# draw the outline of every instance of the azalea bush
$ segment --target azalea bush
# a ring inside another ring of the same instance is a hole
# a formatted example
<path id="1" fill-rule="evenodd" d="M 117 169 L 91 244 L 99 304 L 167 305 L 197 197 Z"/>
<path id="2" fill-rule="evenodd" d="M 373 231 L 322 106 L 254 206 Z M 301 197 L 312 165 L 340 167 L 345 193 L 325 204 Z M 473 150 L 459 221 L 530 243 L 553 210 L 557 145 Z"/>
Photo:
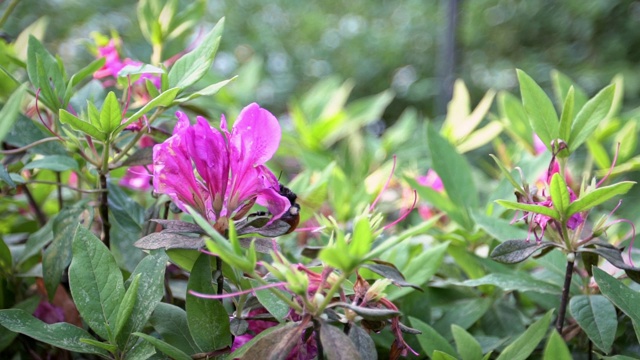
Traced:
<path id="1" fill-rule="evenodd" d="M 389 91 L 353 99 L 354 82 L 331 76 L 281 105 L 287 112 L 275 113 L 255 102 L 258 62 L 249 62 L 228 79 L 211 70 L 226 25 L 224 16 L 208 28 L 200 18 L 202 2 L 183 8 L 176 2 L 139 1 L 137 15 L 141 34 L 148 40 L 148 58 L 134 58 L 120 34 L 92 34 L 88 51 L 95 58 L 73 74 L 59 55 L 48 51 L 40 25 L 29 27 L 14 40 L 2 42 L 0 110 L 0 185 L 3 219 L 0 225 L 0 356 L 10 358 L 206 359 L 374 359 L 378 358 L 509 359 L 633 358 L 638 352 L 638 256 L 634 245 L 637 211 L 632 199 L 638 160 L 635 112 L 622 112 L 622 76 L 591 97 L 563 74 L 552 72 L 553 99 L 525 72 L 518 70 L 519 94 L 490 91 L 475 105 L 463 81 L 457 81 L 443 122 L 430 121 L 409 107 L 387 128 L 380 120 L 395 94 Z"/>

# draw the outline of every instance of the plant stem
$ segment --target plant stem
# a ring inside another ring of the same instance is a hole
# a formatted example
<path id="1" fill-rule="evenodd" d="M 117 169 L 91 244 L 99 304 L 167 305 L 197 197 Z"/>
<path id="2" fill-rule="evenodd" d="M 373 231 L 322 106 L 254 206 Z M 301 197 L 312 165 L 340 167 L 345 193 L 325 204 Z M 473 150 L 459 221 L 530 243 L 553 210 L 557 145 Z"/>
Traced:
<path id="1" fill-rule="evenodd" d="M 41 144 L 53 141 L 60 141 L 60 139 L 56 137 L 47 137 L 49 138 L 44 138 L 33 142 L 29 144 L 19 148 L 7 150 L 0 150 L 0 154 L 4 154 L 6 155 L 13 154 L 17 154 L 25 151 Z"/>
<path id="2" fill-rule="evenodd" d="M 108 141 L 104 143 L 103 153 L 103 157 L 102 168 L 99 175 L 100 189 L 103 190 L 100 197 L 100 205 L 99 209 L 101 218 L 102 220 L 103 236 L 102 240 L 106 247 L 110 249 L 110 224 L 108 216 L 108 199 L 107 176 L 109 170 L 108 166 L 109 160 L 110 145 Z"/>
<path id="3" fill-rule="evenodd" d="M 8 4 L 7 8 L 0 19 L 0 26 L 1 28 L 8 19 L 11 14 L 20 1 L 21 0 L 13 0 L 12 2 Z"/>
<path id="4" fill-rule="evenodd" d="M 218 273 L 217 282 L 217 295 L 221 295 L 223 294 L 224 278 L 222 269 L 223 265 L 222 259 L 218 256 L 216 256 L 216 272 Z M 222 302 L 222 299 L 220 299 L 220 302 Z"/>
<path id="5" fill-rule="evenodd" d="M 575 256 L 572 260 L 568 260 L 566 268 L 565 279 L 562 292 L 561 300 L 556 326 L 556 328 L 559 334 L 562 334 L 563 327 L 566 313 L 566 309 L 568 304 L 570 289 L 573 272 L 574 265 L 575 261 Z M 569 255 L 575 255 L 573 252 Z"/>
<path id="6" fill-rule="evenodd" d="M 61 174 L 60 172 L 56 172 L 56 181 L 58 182 L 57 187 L 57 198 L 60 212 L 61 210 L 62 212 L 63 206 L 62 188 L 61 179 Z"/>
<path id="7" fill-rule="evenodd" d="M 323 348 L 321 341 L 320 333 L 321 329 L 321 325 L 319 321 L 314 318 L 313 320 L 314 326 L 314 331 L 316 343 L 317 351 L 317 359 L 324 359 Z"/>
<path id="8" fill-rule="evenodd" d="M 284 302 L 291 308 L 297 312 L 301 314 L 303 309 L 300 306 L 300 305 L 290 299 L 280 291 L 275 288 L 268 288 L 274 295 Z M 263 285 L 268 285 L 270 284 L 257 274 L 254 272 L 248 275 Z"/>
<path id="9" fill-rule="evenodd" d="M 343 282 L 347 279 L 349 275 L 343 272 L 338 279 L 332 286 L 327 293 L 323 301 L 317 309 L 318 311 L 317 315 L 320 315 L 324 309 L 328 306 L 333 297 L 333 296 L 340 288 Z"/>
<path id="10" fill-rule="evenodd" d="M 40 208 L 30 191 L 26 185 L 22 185 L 22 187 L 23 191 L 26 196 L 30 206 L 33 208 L 36 218 L 40 226 L 44 226 L 46 224 L 47 220 L 46 216 L 45 215 Z"/>
<path id="11" fill-rule="evenodd" d="M 163 107 L 158 107 L 148 120 L 148 124 L 144 125 L 138 132 L 132 141 L 129 142 L 122 150 L 122 151 L 115 155 L 113 159 L 112 158 L 112 163 L 117 163 L 121 158 L 125 156 L 132 147 L 137 144 L 140 139 L 146 132 L 146 130 L 157 117 L 164 112 L 165 108 Z"/>

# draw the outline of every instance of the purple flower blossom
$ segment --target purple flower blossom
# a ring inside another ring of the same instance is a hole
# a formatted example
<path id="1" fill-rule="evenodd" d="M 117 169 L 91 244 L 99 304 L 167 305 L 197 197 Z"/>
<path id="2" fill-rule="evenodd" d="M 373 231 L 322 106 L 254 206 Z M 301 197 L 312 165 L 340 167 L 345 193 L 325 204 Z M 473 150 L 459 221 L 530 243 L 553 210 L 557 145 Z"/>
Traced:
<path id="1" fill-rule="evenodd" d="M 544 143 L 537 134 L 533 134 L 533 139 L 534 149 L 535 155 L 539 155 L 547 151 L 546 145 Z"/>
<path id="2" fill-rule="evenodd" d="M 120 185 L 134 190 L 145 191 L 151 189 L 151 184 L 153 169 L 153 165 L 148 165 L 144 166 L 140 165 L 136 165 L 128 168 L 125 174 L 121 179 L 119 183 Z M 148 136 L 143 136 L 139 143 L 141 148 L 149 147 L 155 144 L 154 140 Z"/>
<path id="3" fill-rule="evenodd" d="M 430 187 L 434 190 L 438 192 L 444 192 L 444 187 L 441 179 L 437 173 L 433 169 L 429 169 L 426 175 L 417 177 L 416 179 L 419 184 L 426 187 Z"/>
<path id="4" fill-rule="evenodd" d="M 154 172 L 153 185 L 156 192 L 168 195 L 178 207 L 185 211 L 188 205 L 210 221 L 219 232 L 227 229 L 229 220 L 241 219 L 255 203 L 266 207 L 275 219 L 283 215 L 291 205 L 287 198 L 279 194 L 279 183 L 274 174 L 264 165 L 274 154 L 278 148 L 281 136 L 281 130 L 277 120 L 271 113 L 254 103 L 243 109 L 230 132 L 225 117 L 221 118 L 221 132 L 211 127 L 205 118 L 198 116 L 196 124 L 191 125 L 187 116 L 181 112 L 176 113 L 178 120 L 172 136 L 163 143 L 154 146 L 153 157 Z"/>

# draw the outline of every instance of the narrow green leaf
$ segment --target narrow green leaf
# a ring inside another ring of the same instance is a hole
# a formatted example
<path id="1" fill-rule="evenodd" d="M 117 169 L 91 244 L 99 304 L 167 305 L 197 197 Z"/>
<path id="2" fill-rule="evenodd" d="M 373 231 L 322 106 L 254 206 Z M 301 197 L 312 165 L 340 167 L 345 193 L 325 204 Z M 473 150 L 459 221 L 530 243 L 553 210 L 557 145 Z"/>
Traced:
<path id="1" fill-rule="evenodd" d="M 454 204 L 463 209 L 475 209 L 478 205 L 478 193 L 471 173 L 471 169 L 466 159 L 456 151 L 456 150 L 449 142 L 442 138 L 432 126 L 427 125 L 427 141 L 431 155 L 433 168 L 442 180 L 445 189 L 448 196 Z M 467 228 L 472 228 L 472 222 L 467 213 L 465 224 L 459 224 Z"/>
<path id="2" fill-rule="evenodd" d="M 579 212 L 581 212 L 592 208 L 618 195 L 622 195 L 628 192 L 635 183 L 632 181 L 624 181 L 615 184 L 598 188 L 585 194 L 581 194 L 581 196 L 570 204 L 567 211 L 567 217 Z"/>
<path id="3" fill-rule="evenodd" d="M 564 101 L 564 103 L 561 115 L 559 127 L 559 138 L 567 143 L 570 139 L 571 127 L 574 117 L 575 93 L 574 87 L 571 86 Z"/>
<path id="4" fill-rule="evenodd" d="M 188 101 L 204 96 L 210 96 L 215 94 L 221 89 L 229 83 L 237 78 L 235 75 L 233 78 L 222 81 L 208 86 L 200 90 L 190 94 L 188 96 L 176 99 L 175 100 L 176 103 L 181 104 Z"/>
<path id="5" fill-rule="evenodd" d="M 61 155 L 50 155 L 30 162 L 26 164 L 23 168 L 23 170 L 36 169 L 43 169 L 50 170 L 58 172 L 62 172 L 68 170 L 78 170 L 78 165 L 75 159 L 67 156 Z"/>
<path id="6" fill-rule="evenodd" d="M 419 286 L 430 280 L 437 271 L 441 265 L 450 242 L 446 242 L 432 247 L 422 252 L 411 260 L 408 264 L 402 271 L 403 274 L 406 274 L 407 282 Z M 415 290 L 409 287 L 393 288 L 387 288 L 387 298 L 390 300 L 395 300 Z"/>
<path id="7" fill-rule="evenodd" d="M 231 344 L 230 325 L 228 314 L 222 305 L 219 300 L 206 299 L 195 296 L 187 293 L 186 305 L 187 319 L 190 331 L 196 344 L 205 352 L 213 351 L 222 348 Z M 211 283 L 212 281 L 211 277 L 215 269 L 211 266 L 210 261 L 211 257 L 205 254 L 201 254 L 193 267 L 188 284 L 188 291 L 193 291 L 204 294 L 214 294 L 215 290 Z"/>
<path id="8" fill-rule="evenodd" d="M 91 136 L 96 139 L 103 141 L 107 138 L 106 134 L 101 131 L 90 123 L 82 120 L 71 114 L 64 109 L 60 109 L 59 113 L 60 121 L 65 124 L 69 124 L 74 130 L 80 131 Z"/>
<path id="9" fill-rule="evenodd" d="M 0 111 L 0 143 L 4 140 L 16 121 L 19 117 L 20 112 L 23 99 L 27 89 L 27 84 L 25 83 L 20 86 L 15 90 L 8 99 Z"/>
<path id="10" fill-rule="evenodd" d="M 88 230 L 78 225 L 73 241 L 73 257 L 69 270 L 69 281 L 72 294 L 79 312 L 84 320 L 98 335 L 104 339 L 112 340 L 109 335 L 114 334 L 113 330 L 115 325 L 118 310 L 124 295 L 124 289 L 122 276 L 110 252 L 100 240 Z"/>
<path id="11" fill-rule="evenodd" d="M 120 106 L 117 98 L 114 92 L 110 91 L 108 94 L 103 104 L 100 114 L 100 121 L 102 132 L 109 133 L 116 129 L 120 124 L 122 119 L 122 115 Z"/>
<path id="12" fill-rule="evenodd" d="M 593 270 L 594 277 L 599 287 L 602 294 L 608 298 L 611 302 L 633 320 L 636 324 L 640 324 L 640 308 L 636 305 L 640 303 L 640 293 L 631 289 L 619 280 L 616 279 L 599 268 L 594 267 Z"/>
<path id="13" fill-rule="evenodd" d="M 100 112 L 97 108 L 93 103 L 92 101 L 88 100 L 87 101 L 87 114 L 89 118 L 89 122 L 98 129 L 102 132 L 103 130 L 102 125 L 100 121 Z"/>
<path id="14" fill-rule="evenodd" d="M 517 182 L 511 173 L 505 166 L 495 155 L 491 154 L 490 155 L 499 167 L 502 173 L 508 181 L 512 184 L 515 189 L 521 193 L 525 192 L 521 184 Z"/>
<path id="15" fill-rule="evenodd" d="M 457 358 L 444 352 L 437 350 L 435 351 L 434 351 L 431 357 L 432 360 L 457 360 Z"/>
<path id="16" fill-rule="evenodd" d="M 127 118 L 127 120 L 116 128 L 113 133 L 113 137 L 117 135 L 129 125 L 144 115 L 152 109 L 158 107 L 166 107 L 170 105 L 173 101 L 178 93 L 181 89 L 176 87 L 176 88 L 169 89 L 163 92 L 155 98 L 151 100 L 134 114 Z"/>
<path id="17" fill-rule="evenodd" d="M 0 237 L 0 273 L 4 272 L 7 274 L 11 272 L 13 266 L 13 262 L 11 252 L 5 241 Z"/>
<path id="18" fill-rule="evenodd" d="M 51 222 L 50 230 L 53 235 L 52 241 L 43 254 L 42 260 L 43 276 L 49 299 L 53 299 L 65 269 L 68 267 L 72 260 L 72 246 L 73 240 L 82 221 L 82 215 L 86 208 L 82 206 L 77 206 L 63 209 Z"/>
<path id="19" fill-rule="evenodd" d="M 526 360 L 544 337 L 550 325 L 552 315 L 554 310 L 550 310 L 540 319 L 527 328 L 527 330 L 508 346 L 504 349 L 497 359 L 500 360 Z"/>
<path id="20" fill-rule="evenodd" d="M 474 337 L 461 327 L 454 324 L 451 328 L 452 333 L 455 340 L 457 351 L 460 356 L 462 360 L 482 360 L 482 349 L 479 343 Z"/>
<path id="21" fill-rule="evenodd" d="M 117 346 L 109 343 L 108 342 L 104 342 L 98 341 L 94 339 L 81 338 L 80 341 L 83 343 L 99 348 L 103 349 L 111 353 L 116 353 L 117 349 Z"/>
<path id="22" fill-rule="evenodd" d="M 568 190 L 567 185 L 563 177 L 560 173 L 555 173 L 551 179 L 550 188 L 550 193 L 554 208 L 560 213 L 561 218 L 566 220 L 569 217 L 565 216 L 567 211 L 570 204 L 570 195 Z"/>
<path id="23" fill-rule="evenodd" d="M 161 340 L 146 334 L 137 332 L 132 334 L 137 336 L 147 341 L 155 346 L 159 350 L 171 358 L 177 360 L 192 360 L 191 356 L 185 353 L 181 350 Z"/>
<path id="24" fill-rule="evenodd" d="M 447 340 L 434 329 L 431 326 L 416 318 L 409 316 L 409 319 L 411 326 L 422 332 L 416 336 L 420 345 L 429 357 L 432 357 L 435 350 L 441 351 L 453 356 L 457 356 L 456 352 Z"/>
<path id="25" fill-rule="evenodd" d="M 121 303 L 118 309 L 115 326 L 115 337 L 117 338 L 120 334 L 124 327 L 126 321 L 131 314 L 135 304 L 138 293 L 139 282 L 141 274 L 137 274 L 133 279 L 132 283 L 126 291 L 123 298 Z"/>
<path id="26" fill-rule="evenodd" d="M 344 332 L 344 331 L 336 327 L 323 322 L 320 328 L 320 340 L 321 342 L 328 360 L 353 359 L 361 360 L 360 354 L 351 340 Z"/>
<path id="27" fill-rule="evenodd" d="M 28 43 L 27 71 L 29 78 L 36 88 L 40 88 L 42 92 L 49 100 L 51 106 L 56 108 L 51 110 L 56 110 L 60 107 L 59 99 L 62 99 L 66 89 L 63 73 L 57 61 L 47 50 L 37 38 L 30 36 Z"/>
<path id="28" fill-rule="evenodd" d="M 572 81 L 569 77 L 555 69 L 551 71 L 551 77 L 554 93 L 557 103 L 563 103 L 568 95 L 568 93 L 573 86 L 574 92 L 575 104 L 574 109 L 578 110 L 582 108 L 587 101 L 588 97 L 584 90 L 579 86 Z"/>
<path id="29" fill-rule="evenodd" d="M 67 84 L 66 90 L 64 96 L 64 103 L 68 103 L 73 95 L 73 88 L 86 78 L 94 73 L 103 67 L 106 61 L 106 57 L 100 57 L 81 69 L 71 77 Z"/>
<path id="30" fill-rule="evenodd" d="M 529 291 L 541 293 L 556 294 L 560 294 L 561 290 L 560 286 L 551 283 L 536 279 L 524 272 L 515 272 L 513 273 L 493 273 L 478 279 L 467 280 L 457 284 L 463 286 L 475 287 L 482 285 L 494 285 L 499 287 L 506 291 Z"/>
<path id="31" fill-rule="evenodd" d="M 599 349 L 608 354 L 611 350 L 612 345 L 615 338 L 618 323 L 615 308 L 607 298 L 601 295 L 579 295 L 571 298 L 569 308 L 572 315 L 591 340 Z"/>
<path id="32" fill-rule="evenodd" d="M 557 114 L 551 101 L 547 95 L 533 79 L 523 71 L 518 69 L 517 72 L 523 105 L 528 115 L 531 126 L 535 132 L 550 151 L 550 145 L 552 141 L 558 138 L 558 128 L 559 126 Z"/>
<path id="33" fill-rule="evenodd" d="M 150 323 L 162 338 L 166 342 L 188 354 L 202 353 L 202 349 L 198 348 L 189 331 L 186 312 L 180 307 L 166 303 L 160 302 L 156 307 L 149 320 Z"/>
<path id="34" fill-rule="evenodd" d="M 12 179 L 5 166 L 6 165 L 0 165 L 0 180 L 4 181 L 4 182 L 12 188 L 15 188 L 16 186 L 15 182 Z"/>
<path id="35" fill-rule="evenodd" d="M 210 68 L 218 48 L 221 36 L 224 26 L 225 19 L 223 17 L 210 32 L 205 35 L 201 42 L 194 50 L 177 60 L 171 68 L 168 74 L 169 86 L 183 89 L 193 84 L 201 78 Z"/>
<path id="36" fill-rule="evenodd" d="M 546 345 L 543 356 L 543 360 L 572 360 L 573 358 L 566 343 L 558 333 L 556 330 L 552 330 L 551 334 Z"/>
<path id="37" fill-rule="evenodd" d="M 498 108 L 502 119 L 505 124 L 505 131 L 513 135 L 532 153 L 534 152 L 533 141 L 533 131 L 530 124 L 527 113 L 519 99 L 507 92 L 501 91 L 498 96 Z"/>
<path id="38" fill-rule="evenodd" d="M 557 220 L 561 220 L 560 215 L 557 210 L 543 206 L 539 205 L 520 203 L 512 201 L 504 200 L 496 200 L 496 203 L 508 209 L 518 210 L 530 212 L 545 215 Z M 566 215 L 570 216 L 571 214 Z"/>
<path id="39" fill-rule="evenodd" d="M 578 113 L 571 129 L 570 139 L 568 144 L 570 152 L 575 151 L 582 143 L 588 139 L 601 121 L 605 119 L 611 108 L 615 91 L 615 85 L 613 84 L 603 89 L 585 104 L 583 108 Z"/>
<path id="40" fill-rule="evenodd" d="M 131 311 L 130 316 L 126 317 L 124 327 L 120 334 L 116 339 L 121 348 L 126 351 L 130 350 L 135 343 L 135 339 L 132 335 L 134 332 L 139 331 L 146 325 L 149 318 L 164 295 L 164 282 L 166 265 L 168 258 L 163 251 L 154 251 L 148 256 L 142 259 L 127 282 L 139 275 L 141 276 L 134 307 Z M 132 283 L 127 286 L 131 287 Z"/>
<path id="41" fill-rule="evenodd" d="M 48 344 L 64 349 L 75 352 L 101 355 L 107 357 L 109 356 L 108 352 L 102 349 L 83 343 L 80 339 L 92 339 L 92 336 L 86 331 L 73 325 L 64 322 L 52 324 L 46 324 L 25 311 L 20 309 L 8 309 L 6 310 L 0 310 L 0 325 L 1 325 L 14 332 L 20 333 Z"/>

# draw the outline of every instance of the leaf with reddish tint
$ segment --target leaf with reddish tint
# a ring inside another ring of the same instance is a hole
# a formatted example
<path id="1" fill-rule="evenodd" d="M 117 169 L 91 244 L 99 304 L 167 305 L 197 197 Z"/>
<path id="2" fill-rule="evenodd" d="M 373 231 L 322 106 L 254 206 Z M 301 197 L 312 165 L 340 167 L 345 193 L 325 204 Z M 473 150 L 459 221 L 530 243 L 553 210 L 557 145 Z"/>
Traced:
<path id="1" fill-rule="evenodd" d="M 356 325 L 350 327 L 348 335 L 353 344 L 359 353 L 362 360 L 377 360 L 377 353 L 373 339 L 370 336 L 364 329 Z"/>
<path id="2" fill-rule="evenodd" d="M 554 246 L 558 246 L 557 244 L 549 242 L 541 242 L 522 240 L 508 240 L 494 248 L 490 255 L 493 260 L 504 263 L 512 264 L 522 262 L 539 250 Z"/>
<path id="3" fill-rule="evenodd" d="M 242 360 L 285 360 L 291 350 L 301 338 L 303 332 L 306 327 L 300 325 L 297 321 L 296 323 L 289 323 L 277 329 L 270 332 L 265 336 L 262 337 L 251 346 L 246 349 Z M 239 355 L 234 353 L 234 356 Z"/>
<path id="4" fill-rule="evenodd" d="M 325 353 L 328 360 L 350 359 L 354 360 L 361 359 L 360 354 L 351 339 L 340 329 L 327 323 L 322 323 L 320 329 L 320 340 Z"/>
<path id="5" fill-rule="evenodd" d="M 394 285 L 402 287 L 411 287 L 419 291 L 423 291 L 423 289 L 416 285 L 408 283 L 405 279 L 403 274 L 397 269 L 394 264 L 380 260 L 374 259 L 375 264 L 365 264 L 361 266 L 367 269 L 392 281 Z"/>

